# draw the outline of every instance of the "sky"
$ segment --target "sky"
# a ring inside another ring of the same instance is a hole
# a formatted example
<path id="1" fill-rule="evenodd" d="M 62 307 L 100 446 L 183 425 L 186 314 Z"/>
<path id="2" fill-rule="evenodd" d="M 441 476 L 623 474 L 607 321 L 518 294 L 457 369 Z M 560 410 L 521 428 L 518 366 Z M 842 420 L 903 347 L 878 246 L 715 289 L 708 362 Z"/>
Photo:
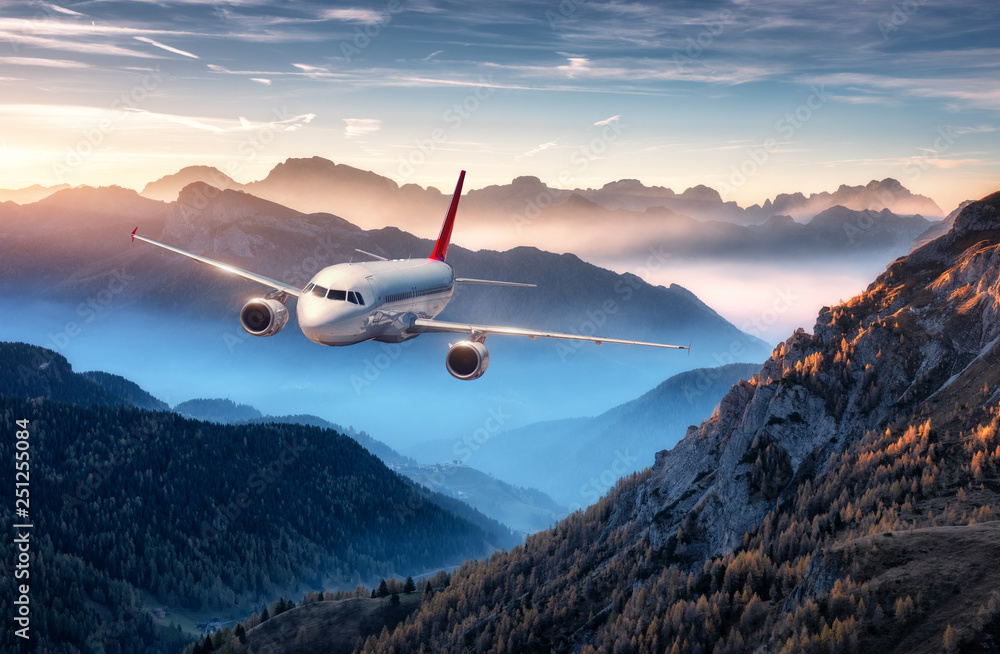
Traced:
<path id="1" fill-rule="evenodd" d="M 450 189 L 458 169 L 468 169 L 467 189 L 506 183 L 520 175 L 535 175 L 556 188 L 596 187 L 625 177 L 680 190 L 703 183 L 745 207 L 784 192 L 818 192 L 890 177 L 935 200 L 947 213 L 965 199 L 980 197 L 1000 187 L 1000 2 L 931 3 L 920 0 L 803 1 L 559 2 L 454 2 L 443 0 L 392 0 L 375 3 L 168 0 L 32 2 L 0 1 L 0 188 L 59 184 L 118 185 L 135 188 L 194 163 L 216 166 L 240 182 L 254 181 L 286 158 L 319 156 L 385 175 L 399 182 Z"/>

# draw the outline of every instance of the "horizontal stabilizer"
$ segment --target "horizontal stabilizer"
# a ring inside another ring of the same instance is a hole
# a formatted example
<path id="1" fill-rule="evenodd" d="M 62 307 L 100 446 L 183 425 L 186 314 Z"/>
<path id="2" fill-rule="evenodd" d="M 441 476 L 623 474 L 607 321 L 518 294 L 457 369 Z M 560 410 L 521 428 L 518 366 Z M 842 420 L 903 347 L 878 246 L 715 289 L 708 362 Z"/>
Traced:
<path id="1" fill-rule="evenodd" d="M 388 261 L 387 257 L 384 257 L 356 248 L 355 251 L 370 257 L 374 259 L 384 261 Z"/>

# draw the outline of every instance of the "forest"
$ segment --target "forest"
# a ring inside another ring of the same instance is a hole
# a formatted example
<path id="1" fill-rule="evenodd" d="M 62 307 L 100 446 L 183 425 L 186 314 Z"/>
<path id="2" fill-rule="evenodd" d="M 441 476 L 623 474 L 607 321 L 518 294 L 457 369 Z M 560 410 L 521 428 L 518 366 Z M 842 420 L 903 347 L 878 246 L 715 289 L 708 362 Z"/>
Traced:
<path id="1" fill-rule="evenodd" d="M 155 623 L 144 608 L 144 592 L 163 604 L 197 611 L 224 609 L 244 615 L 279 594 L 348 587 L 401 573 L 431 571 L 490 553 L 504 541 L 437 504 L 458 505 L 454 500 L 440 498 L 395 473 L 350 438 L 328 429 L 288 424 L 223 425 L 186 419 L 170 412 L 136 409 L 72 372 L 62 356 L 36 348 L 6 345 L 0 401 L 0 424 L 11 426 L 18 420 L 29 420 L 31 468 L 31 518 L 34 523 L 32 589 L 39 651 L 85 652 L 87 640 L 111 638 L 104 651 L 177 651 L 188 639 L 169 627 L 170 619 Z M 0 440 L 0 457 L 14 461 L 14 438 Z M 0 517 L 14 525 L 12 501 L 0 506 Z M 0 609 L 10 614 L 12 593 L 3 593 Z M 14 560 L 10 539 L 2 544 L 4 561 Z M 35 395 L 34 400 L 5 393 Z"/>

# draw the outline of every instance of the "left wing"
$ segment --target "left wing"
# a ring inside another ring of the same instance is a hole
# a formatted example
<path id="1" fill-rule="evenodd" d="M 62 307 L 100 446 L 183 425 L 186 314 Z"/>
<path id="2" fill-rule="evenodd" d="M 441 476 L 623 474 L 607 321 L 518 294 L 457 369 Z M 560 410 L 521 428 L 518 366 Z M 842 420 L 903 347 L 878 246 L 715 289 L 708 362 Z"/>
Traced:
<path id="1" fill-rule="evenodd" d="M 131 232 L 132 240 L 138 239 L 213 266 L 225 271 L 230 272 L 272 288 L 292 296 L 299 297 L 302 293 L 301 289 L 267 277 L 224 263 L 169 245 L 138 235 L 137 228 Z"/>
<path id="2" fill-rule="evenodd" d="M 607 343 L 647 346 L 674 349 L 690 349 L 690 346 L 685 346 L 648 342 L 581 335 L 508 327 L 467 324 L 416 318 L 413 321 L 407 331 L 414 333 L 464 333 L 472 335 L 479 334 L 493 334 L 525 336 L 531 339 L 540 338 L 551 338 L 593 342 L 599 345 Z"/>

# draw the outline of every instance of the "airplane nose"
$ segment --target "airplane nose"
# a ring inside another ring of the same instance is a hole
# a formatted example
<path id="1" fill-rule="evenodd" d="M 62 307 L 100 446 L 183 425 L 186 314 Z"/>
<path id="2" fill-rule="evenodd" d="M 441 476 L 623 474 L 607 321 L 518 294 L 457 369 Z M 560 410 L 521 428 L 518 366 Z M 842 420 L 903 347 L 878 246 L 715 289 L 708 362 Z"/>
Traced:
<path id="1" fill-rule="evenodd" d="M 299 298 L 297 313 L 300 328 L 306 337 L 315 342 L 327 345 L 342 345 L 357 342 L 357 336 L 352 328 L 353 306 L 343 302 L 332 301 L 328 299 L 304 296 Z"/>

